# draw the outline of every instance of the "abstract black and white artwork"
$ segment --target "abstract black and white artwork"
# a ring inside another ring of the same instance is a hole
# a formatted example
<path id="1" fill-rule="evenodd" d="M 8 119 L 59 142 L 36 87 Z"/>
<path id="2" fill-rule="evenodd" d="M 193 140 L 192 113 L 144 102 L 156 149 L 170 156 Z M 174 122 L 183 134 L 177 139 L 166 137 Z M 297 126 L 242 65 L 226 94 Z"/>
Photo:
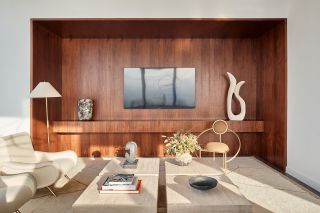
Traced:
<path id="1" fill-rule="evenodd" d="M 176 68 L 124 68 L 124 108 L 130 109 L 131 108 L 166 108 L 164 109 L 173 108 L 195 108 L 195 68 Z"/>

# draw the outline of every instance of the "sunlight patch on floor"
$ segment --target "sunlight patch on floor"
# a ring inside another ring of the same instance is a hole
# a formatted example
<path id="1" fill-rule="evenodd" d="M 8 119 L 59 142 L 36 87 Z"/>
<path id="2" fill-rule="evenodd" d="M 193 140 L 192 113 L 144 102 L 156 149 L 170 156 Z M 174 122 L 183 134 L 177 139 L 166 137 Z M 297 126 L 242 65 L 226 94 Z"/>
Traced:
<path id="1" fill-rule="evenodd" d="M 266 212 L 282 212 L 286 213 L 305 212 L 320 212 L 320 197 L 312 193 L 300 185 L 253 157 L 238 157 L 228 165 L 227 177 L 232 180 L 234 184 L 238 186 L 242 194 L 253 203 L 253 212 L 261 213 Z M 56 199 L 44 190 L 38 190 L 35 198 L 26 203 L 20 210 L 24 213 L 52 213 L 72 213 L 72 205 L 82 192 L 85 186 L 71 180 L 64 188 L 57 190 L 58 197 Z M 88 184 L 97 176 L 104 166 L 108 163 L 110 158 L 79 158 L 78 164 L 75 169 L 71 172 L 70 176 L 83 183 Z M 216 158 L 218 166 L 222 159 Z M 162 168 L 160 171 L 164 171 Z"/>

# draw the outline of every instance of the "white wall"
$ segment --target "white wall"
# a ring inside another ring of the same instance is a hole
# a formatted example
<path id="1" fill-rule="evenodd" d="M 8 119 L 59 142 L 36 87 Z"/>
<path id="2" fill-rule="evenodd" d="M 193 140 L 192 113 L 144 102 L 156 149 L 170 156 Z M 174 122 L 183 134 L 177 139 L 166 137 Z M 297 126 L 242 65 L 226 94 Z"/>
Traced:
<path id="1" fill-rule="evenodd" d="M 320 0 L 290 0 L 288 22 L 288 115 L 288 158 L 287 173 L 288 173 L 316 189 L 320 192 L 320 127 L 319 123 L 320 119 L 320 29 Z"/>

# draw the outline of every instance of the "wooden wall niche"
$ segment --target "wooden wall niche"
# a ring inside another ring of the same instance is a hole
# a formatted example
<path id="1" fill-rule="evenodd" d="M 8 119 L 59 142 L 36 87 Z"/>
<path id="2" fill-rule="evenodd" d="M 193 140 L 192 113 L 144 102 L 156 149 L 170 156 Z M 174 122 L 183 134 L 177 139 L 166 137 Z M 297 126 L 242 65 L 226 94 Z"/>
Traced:
<path id="1" fill-rule="evenodd" d="M 39 82 L 48 81 L 56 88 L 58 92 L 62 93 L 62 39 L 61 37 L 42 26 L 31 22 L 31 69 L 30 92 Z M 56 143 L 54 143 L 49 147 L 45 141 L 47 137 L 46 123 L 45 100 L 44 98 L 38 99 L 30 99 L 31 106 L 30 109 L 31 121 L 30 130 L 33 144 L 35 149 L 55 151 L 58 147 L 55 147 Z M 49 121 L 57 120 L 61 120 L 61 98 L 50 98 L 48 102 Z M 52 133 L 52 129 L 50 129 L 51 134 L 50 134 L 52 142 L 56 142 L 58 136 Z"/>
<path id="2" fill-rule="evenodd" d="M 33 50 L 32 89 L 40 80 L 49 80 L 64 96 L 60 100 L 50 100 L 50 121 L 77 121 L 77 101 L 81 98 L 92 98 L 94 102 L 94 121 L 128 121 L 128 125 L 136 125 L 135 121 L 167 121 L 166 126 L 174 121 L 189 122 L 204 121 L 203 125 L 218 118 L 226 119 L 226 95 L 229 83 L 225 72 L 232 72 L 237 79 L 247 81 L 240 92 L 247 105 L 246 120 L 267 120 L 266 133 L 240 133 L 243 144 L 240 154 L 260 156 L 282 169 L 286 150 L 282 148 L 286 143 L 285 134 L 285 119 L 282 114 L 286 109 L 285 102 L 286 92 L 282 81 L 286 79 L 285 54 L 286 48 L 281 42 L 285 43 L 285 32 L 276 29 L 285 25 L 285 20 L 237 20 L 193 19 L 95 19 L 91 20 L 33 20 Z M 123 109 L 123 67 L 196 67 L 196 109 Z M 126 142 L 132 140 L 138 142 L 140 156 L 163 156 L 163 134 L 169 135 L 168 131 L 161 132 L 161 126 L 159 132 L 150 131 L 138 132 L 78 134 L 61 134 L 51 133 L 53 139 L 51 147 L 46 147 L 45 142 L 44 109 L 44 104 L 32 102 L 31 132 L 36 148 L 55 150 L 73 149 L 81 156 L 104 155 L 123 155 L 122 148 Z M 280 96 L 275 100 L 270 94 L 273 79 L 278 79 L 274 83 Z M 230 144 L 233 153 L 237 147 L 232 138 L 226 137 L 226 141 Z M 57 45 L 46 46 L 53 38 L 57 38 Z M 279 60 L 272 56 L 275 52 L 284 60 Z M 214 136 L 206 136 L 205 141 Z M 279 111 L 273 110 L 280 107 Z"/>
<path id="3" fill-rule="evenodd" d="M 265 131 L 262 135 L 261 142 L 261 150 L 260 157 L 284 171 L 287 163 L 287 57 L 286 22 L 282 22 L 261 36 L 259 40 L 260 50 L 260 60 L 259 67 L 261 71 L 258 74 L 258 85 L 260 85 L 257 92 L 258 98 L 258 109 L 257 118 L 265 120 Z"/>

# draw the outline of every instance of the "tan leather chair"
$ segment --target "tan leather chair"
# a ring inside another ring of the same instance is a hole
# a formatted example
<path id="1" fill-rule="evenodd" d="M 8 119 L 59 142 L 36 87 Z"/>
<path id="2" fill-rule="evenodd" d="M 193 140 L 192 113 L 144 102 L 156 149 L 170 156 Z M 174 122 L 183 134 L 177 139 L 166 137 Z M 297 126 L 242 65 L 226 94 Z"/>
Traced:
<path id="1" fill-rule="evenodd" d="M 229 162 L 233 160 L 239 153 L 241 148 L 241 142 L 239 137 L 235 132 L 228 128 L 228 125 L 226 121 L 222 120 L 217 120 L 213 123 L 212 128 L 208 129 L 205 130 L 198 135 L 198 138 L 202 135 L 207 132 L 212 131 L 216 134 L 219 135 L 219 141 L 217 142 L 207 142 L 205 146 L 201 146 L 201 148 L 199 151 L 199 155 L 201 159 L 201 153 L 204 152 L 209 152 L 213 153 L 213 157 L 215 160 L 215 153 L 219 153 L 223 155 L 223 164 L 222 168 L 227 169 L 227 162 Z M 229 149 L 228 145 L 222 142 L 222 135 L 226 133 L 230 132 L 232 133 L 237 137 L 239 145 L 238 151 L 236 153 L 231 159 L 227 160 L 227 153 L 228 153 L 230 149 Z"/>

